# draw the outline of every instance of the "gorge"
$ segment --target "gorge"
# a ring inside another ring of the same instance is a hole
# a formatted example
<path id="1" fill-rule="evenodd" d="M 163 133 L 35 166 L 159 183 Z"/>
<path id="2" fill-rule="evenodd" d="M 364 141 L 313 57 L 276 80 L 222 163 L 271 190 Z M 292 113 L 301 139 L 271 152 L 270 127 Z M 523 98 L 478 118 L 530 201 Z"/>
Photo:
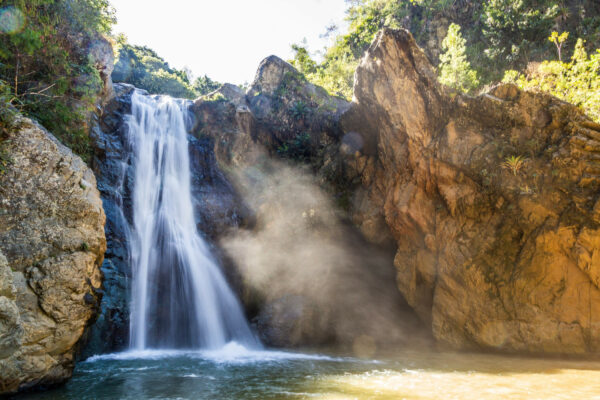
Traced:
<path id="1" fill-rule="evenodd" d="M 438 84 L 433 67 L 407 30 L 381 29 L 357 69 L 351 104 L 306 81 L 291 65 L 273 55 L 264 60 L 247 91 L 229 84 L 193 102 L 150 95 L 125 84 L 111 83 L 99 117 L 91 129 L 93 145 L 92 171 L 41 127 L 28 120 L 16 121 L 10 144 L 14 161 L 0 177 L 0 277 L 0 340 L 1 392 L 9 392 L 62 382 L 71 375 L 77 355 L 91 356 L 68 385 L 58 390 L 28 395 L 34 398 L 81 398 L 102 370 L 109 371 L 93 389 L 101 397 L 192 397 L 201 391 L 208 398 L 238 398 L 256 392 L 267 398 L 318 395 L 367 397 L 370 393 L 354 380 L 378 379 L 394 389 L 384 393 L 390 399 L 417 379 L 438 379 L 450 394 L 455 388 L 434 372 L 441 369 L 461 383 L 472 369 L 502 374 L 519 362 L 498 356 L 448 355 L 433 349 L 598 357 L 600 343 L 599 230 L 598 210 L 600 127 L 575 107 L 546 94 L 525 92 L 510 84 L 501 84 L 474 98 Z M 593 362 L 524 361 L 523 375 L 553 369 L 590 374 L 579 388 L 582 398 L 595 393 L 598 364 Z M 269 347 L 339 353 L 340 357 L 263 350 L 260 342 Z M 482 393 L 475 388 L 462 398 L 497 398 L 498 392 Z M 512 170 L 503 166 L 510 155 L 522 161 Z M 147 357 L 120 351 L 160 349 Z M 401 352 L 400 361 L 389 361 L 386 355 Z M 239 375 L 252 384 L 235 383 Z M 518 389 L 506 395 L 522 398 Z M 164 386 L 151 384 L 164 378 Z"/>

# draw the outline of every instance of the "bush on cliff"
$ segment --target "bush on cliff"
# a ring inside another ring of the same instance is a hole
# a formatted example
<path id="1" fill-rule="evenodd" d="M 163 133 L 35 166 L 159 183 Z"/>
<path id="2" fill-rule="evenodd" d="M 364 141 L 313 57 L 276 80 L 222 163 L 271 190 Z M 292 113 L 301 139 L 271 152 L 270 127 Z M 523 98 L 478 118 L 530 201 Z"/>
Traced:
<path id="1" fill-rule="evenodd" d="M 0 78 L 10 94 L 8 102 L 21 112 L 36 119 L 64 143 L 85 159 L 89 159 L 90 152 L 89 141 L 86 130 L 87 120 L 96 103 L 98 94 L 102 88 L 102 82 L 89 51 L 103 34 L 108 34 L 114 21 L 113 11 L 107 0 L 4 0 L 0 8 Z"/>
<path id="2" fill-rule="evenodd" d="M 112 77 L 115 82 L 123 82 L 128 83 L 154 94 L 167 94 L 174 97 L 185 98 L 194 98 L 194 92 L 192 88 L 187 74 L 183 71 L 171 68 L 167 62 L 155 52 L 151 49 L 145 46 L 138 46 L 129 44 L 124 36 L 120 35 L 117 39 L 117 45 L 115 46 L 116 58 L 115 66 Z"/>
<path id="3" fill-rule="evenodd" d="M 583 109 L 588 115 L 600 123 L 600 49 L 596 50 L 594 54 L 588 56 L 582 39 L 578 39 L 571 60 L 567 63 L 560 61 L 545 61 L 540 64 L 532 64 L 524 74 L 510 69 L 505 75 L 504 81 L 514 83 L 523 89 L 547 92 L 563 100 L 576 105 Z"/>

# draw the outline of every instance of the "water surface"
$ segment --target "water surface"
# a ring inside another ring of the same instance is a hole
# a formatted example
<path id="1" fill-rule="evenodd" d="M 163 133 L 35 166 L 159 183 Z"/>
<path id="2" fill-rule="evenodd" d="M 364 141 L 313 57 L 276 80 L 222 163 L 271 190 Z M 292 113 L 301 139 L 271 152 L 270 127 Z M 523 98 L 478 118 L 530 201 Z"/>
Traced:
<path id="1" fill-rule="evenodd" d="M 551 360 L 485 355 L 421 352 L 407 352 L 376 360 L 271 351 L 253 351 L 231 342 L 224 349 L 215 351 L 158 351 L 146 350 L 93 357 L 77 366 L 72 380 L 63 387 L 50 391 L 19 397 L 25 399 L 328 399 L 441 399 L 473 400 L 500 399 L 533 399 L 546 400 L 579 399 L 600 400 L 600 362 Z"/>

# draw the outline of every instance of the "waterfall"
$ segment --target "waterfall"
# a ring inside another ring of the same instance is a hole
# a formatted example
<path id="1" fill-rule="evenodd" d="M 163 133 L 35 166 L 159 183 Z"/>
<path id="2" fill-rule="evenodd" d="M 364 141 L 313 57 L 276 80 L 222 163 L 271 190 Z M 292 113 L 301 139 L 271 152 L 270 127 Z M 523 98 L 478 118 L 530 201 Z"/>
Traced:
<path id="1" fill-rule="evenodd" d="M 133 205 L 133 219 L 129 242 L 132 267 L 132 295 L 130 325 L 130 348 L 139 350 L 150 348 L 219 348 L 232 341 L 252 346 L 258 344 L 247 324 L 240 303 L 227 283 L 207 244 L 197 232 L 192 204 L 190 167 L 186 121 L 188 111 L 186 102 L 165 96 L 148 96 L 136 91 L 132 95 L 132 113 L 128 120 L 129 139 L 134 158 Z"/>

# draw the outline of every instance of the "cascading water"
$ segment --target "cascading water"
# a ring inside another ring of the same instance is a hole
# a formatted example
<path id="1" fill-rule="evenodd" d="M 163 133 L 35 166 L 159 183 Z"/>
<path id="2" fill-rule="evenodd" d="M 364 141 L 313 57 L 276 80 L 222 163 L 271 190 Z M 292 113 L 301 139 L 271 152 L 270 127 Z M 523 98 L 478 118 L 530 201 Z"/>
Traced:
<path id="1" fill-rule="evenodd" d="M 207 245 L 197 231 L 193 214 L 187 132 L 186 127 L 187 107 L 185 102 L 164 96 L 151 97 L 135 91 L 132 96 L 132 114 L 128 119 L 129 137 L 134 156 L 133 223 L 129 242 L 133 273 L 130 325 L 130 347 L 137 350 L 152 348 L 219 348 L 232 341 L 249 345 L 259 345 L 248 326 L 240 305 L 211 254 Z"/>

